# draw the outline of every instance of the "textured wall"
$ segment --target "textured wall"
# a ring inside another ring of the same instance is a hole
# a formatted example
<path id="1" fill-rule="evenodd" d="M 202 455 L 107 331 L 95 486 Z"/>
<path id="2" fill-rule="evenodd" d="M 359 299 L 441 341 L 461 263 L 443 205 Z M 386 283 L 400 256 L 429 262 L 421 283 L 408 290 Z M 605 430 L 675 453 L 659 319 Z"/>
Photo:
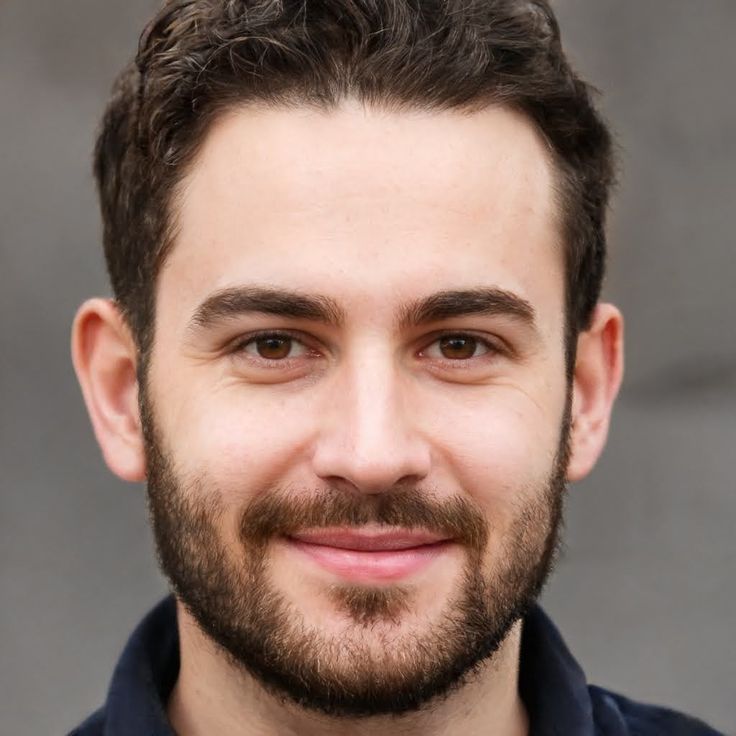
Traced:
<path id="1" fill-rule="evenodd" d="M 568 510 L 567 552 L 546 594 L 545 601 L 594 682 L 693 712 L 735 734 L 736 622 L 736 484 L 732 470 L 736 436 L 736 246 L 732 224 L 736 194 L 736 102 L 734 95 L 736 3 L 728 0 L 558 0 L 566 42 L 578 67 L 605 92 L 604 105 L 624 152 L 624 175 L 613 228 L 613 255 L 608 292 L 628 317 L 628 373 L 607 452 L 592 478 L 573 489 Z M 102 701 L 116 656 L 133 625 L 165 588 L 153 562 L 141 488 L 122 485 L 105 469 L 92 437 L 68 357 L 68 331 L 76 305 L 89 294 L 107 292 L 99 244 L 99 225 L 89 167 L 94 130 L 113 75 L 132 50 L 139 30 L 152 8 L 150 0 L 57 0 L 48 3 L 0 0 L 0 466 L 2 473 L 0 501 L 0 733 L 16 736 L 64 733 Z"/>

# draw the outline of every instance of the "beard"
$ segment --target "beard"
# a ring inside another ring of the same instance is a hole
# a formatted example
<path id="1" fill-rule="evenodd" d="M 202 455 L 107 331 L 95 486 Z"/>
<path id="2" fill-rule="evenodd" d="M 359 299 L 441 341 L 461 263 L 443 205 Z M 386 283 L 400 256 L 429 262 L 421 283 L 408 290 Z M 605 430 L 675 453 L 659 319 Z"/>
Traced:
<path id="1" fill-rule="evenodd" d="M 191 479 L 179 478 L 155 426 L 150 405 L 144 396 L 140 397 L 148 467 L 148 502 L 159 563 L 178 599 L 233 666 L 250 675 L 276 698 L 329 716 L 351 718 L 401 714 L 414 711 L 457 690 L 495 654 L 513 627 L 534 604 L 551 572 L 558 548 L 569 448 L 569 403 L 565 414 L 557 454 L 547 481 L 538 488 L 520 488 L 514 519 L 497 543 L 498 553 L 490 571 L 483 566 L 494 527 L 466 496 L 439 497 L 417 487 L 397 486 L 375 496 L 329 487 L 308 494 L 275 488 L 259 494 L 238 513 L 236 555 L 222 537 L 227 515 L 218 490 L 204 475 Z M 332 604 L 348 622 L 338 633 L 324 631 L 317 621 L 310 621 L 270 574 L 268 560 L 275 541 L 300 530 L 327 527 L 359 527 L 370 523 L 433 531 L 461 545 L 466 553 L 465 565 L 440 616 L 408 632 L 400 623 L 411 611 L 411 590 L 401 586 L 333 584 L 326 591 Z"/>

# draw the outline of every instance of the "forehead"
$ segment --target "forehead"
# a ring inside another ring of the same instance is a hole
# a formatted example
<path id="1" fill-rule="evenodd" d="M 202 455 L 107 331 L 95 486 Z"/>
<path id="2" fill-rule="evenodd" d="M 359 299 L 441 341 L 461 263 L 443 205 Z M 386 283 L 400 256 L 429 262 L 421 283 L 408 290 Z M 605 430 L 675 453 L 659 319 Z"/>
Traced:
<path id="1" fill-rule="evenodd" d="M 252 283 L 327 294 L 339 302 L 379 303 L 386 307 L 392 300 L 425 296 L 432 291 L 493 285 L 514 291 L 531 300 L 547 299 L 562 305 L 562 254 L 559 242 L 552 170 L 546 146 L 531 123 L 515 111 L 494 107 L 470 113 L 454 111 L 384 111 L 349 102 L 336 109 L 242 107 L 216 119 L 181 185 L 175 211 L 177 239 L 160 277 L 160 300 L 174 289 L 184 311 L 215 290 Z"/>

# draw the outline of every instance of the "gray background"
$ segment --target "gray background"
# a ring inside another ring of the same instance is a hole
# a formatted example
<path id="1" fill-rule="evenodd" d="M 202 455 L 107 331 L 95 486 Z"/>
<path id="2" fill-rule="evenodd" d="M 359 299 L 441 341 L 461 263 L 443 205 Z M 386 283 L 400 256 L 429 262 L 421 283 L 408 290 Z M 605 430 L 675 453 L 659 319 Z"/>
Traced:
<path id="1" fill-rule="evenodd" d="M 605 92 L 604 110 L 615 125 L 624 154 L 624 176 L 613 225 L 609 296 L 622 306 L 628 319 L 628 372 L 606 455 L 591 478 L 573 489 L 568 510 L 567 551 L 544 599 L 593 681 L 641 698 L 669 704 L 704 717 L 728 733 L 736 733 L 736 541 L 736 483 L 731 469 L 736 448 L 736 248 L 733 225 L 736 202 L 736 2 L 725 0 L 561 0 L 557 3 L 567 44 L 576 65 Z M 2 489 L 0 497 L 0 734 L 14 736 L 64 733 L 102 702 L 116 657 L 133 625 L 165 589 L 153 562 L 142 488 L 126 486 L 108 474 L 94 442 L 68 358 L 68 330 L 76 306 L 86 296 L 107 291 L 99 243 L 99 224 L 89 166 L 94 130 L 114 73 L 132 53 L 137 34 L 154 5 L 148 0 L 48 0 L 0 0 L 0 450 Z"/>

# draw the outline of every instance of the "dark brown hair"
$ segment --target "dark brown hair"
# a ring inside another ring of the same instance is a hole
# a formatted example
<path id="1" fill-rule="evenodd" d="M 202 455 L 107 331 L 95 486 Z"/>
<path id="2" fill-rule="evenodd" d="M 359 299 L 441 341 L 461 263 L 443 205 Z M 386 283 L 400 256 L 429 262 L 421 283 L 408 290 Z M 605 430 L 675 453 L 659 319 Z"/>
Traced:
<path id="1" fill-rule="evenodd" d="M 175 191 L 215 115 L 242 102 L 259 101 L 282 105 L 307 105 L 330 109 L 349 96 L 367 104 L 402 109 L 411 108 L 472 110 L 491 104 L 507 105 L 531 119 L 547 142 L 556 171 L 566 253 L 566 290 L 569 360 L 575 335 L 587 326 L 600 293 L 605 263 L 605 218 L 614 169 L 610 134 L 592 105 L 590 88 L 574 74 L 564 55 L 556 20 L 546 0 L 176 0 L 166 3 L 144 31 L 135 60 L 119 76 L 105 114 L 95 151 L 94 171 L 98 183 L 104 229 L 105 256 L 114 293 L 144 358 L 150 347 L 153 334 L 155 280 L 175 236 Z"/>

